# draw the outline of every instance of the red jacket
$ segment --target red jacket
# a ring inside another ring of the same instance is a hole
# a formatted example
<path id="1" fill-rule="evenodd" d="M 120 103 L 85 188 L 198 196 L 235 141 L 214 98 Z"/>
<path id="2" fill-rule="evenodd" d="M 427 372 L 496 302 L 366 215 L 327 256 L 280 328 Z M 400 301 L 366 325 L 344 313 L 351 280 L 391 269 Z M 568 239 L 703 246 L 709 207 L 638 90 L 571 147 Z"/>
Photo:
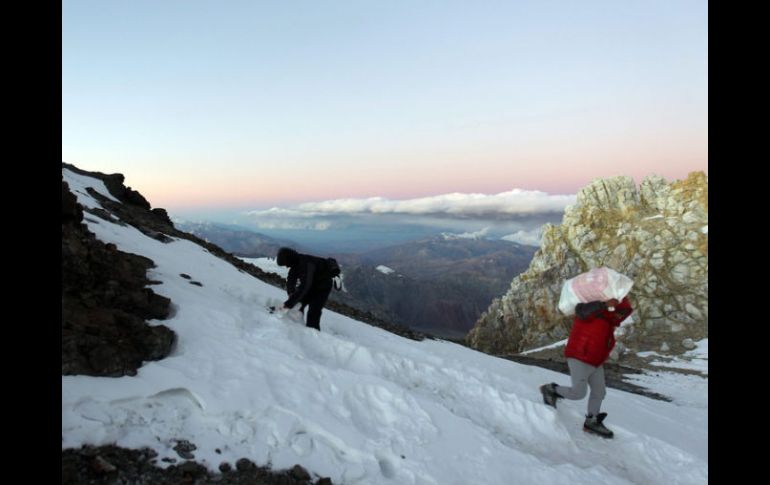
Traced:
<path id="1" fill-rule="evenodd" d="M 596 367 L 600 366 L 606 361 L 615 345 L 614 329 L 619 326 L 622 321 L 634 311 L 626 297 L 615 307 L 615 311 L 608 311 L 606 302 L 593 302 L 577 305 L 576 313 L 565 351 L 565 357 L 576 359 Z"/>

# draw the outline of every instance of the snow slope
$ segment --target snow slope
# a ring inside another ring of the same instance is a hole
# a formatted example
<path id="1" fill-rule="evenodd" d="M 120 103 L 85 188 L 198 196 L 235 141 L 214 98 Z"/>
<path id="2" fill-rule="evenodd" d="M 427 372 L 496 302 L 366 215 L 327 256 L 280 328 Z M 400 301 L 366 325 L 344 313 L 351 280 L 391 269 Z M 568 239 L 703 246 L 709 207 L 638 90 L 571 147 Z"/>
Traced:
<path id="1" fill-rule="evenodd" d="M 687 399 L 667 403 L 609 388 L 604 404 L 608 424 L 617 437 L 607 441 L 581 431 L 586 401 L 560 401 L 558 411 L 543 404 L 537 386 L 552 381 L 567 383 L 565 375 L 492 357 L 446 341 L 411 341 L 327 310 L 323 313 L 320 332 L 306 328 L 294 317 L 268 312 L 266 307 L 286 299 L 283 291 L 251 277 L 185 239 L 162 244 L 129 226 L 123 227 L 91 216 L 85 221 L 100 240 L 115 243 L 119 249 L 151 258 L 157 265 L 147 277 L 163 282 L 152 289 L 173 301 L 172 317 L 161 322 L 177 332 L 178 341 L 171 357 L 144 365 L 134 377 L 112 378 L 62 375 L 62 448 L 113 443 L 126 447 L 151 447 L 159 453 L 158 466 L 166 456 L 181 460 L 173 449 L 178 439 L 196 444 L 195 459 L 215 471 L 223 460 L 232 463 L 242 457 L 280 469 L 299 463 L 317 476 L 329 476 L 335 484 L 658 484 L 705 484 L 708 480 L 707 386 L 695 385 Z M 87 178 L 62 170 L 81 203 L 93 208 L 99 204 L 84 191 Z M 90 186 L 107 195 L 102 183 L 91 178 Z M 204 286 L 192 285 L 179 274 L 186 273 Z"/>

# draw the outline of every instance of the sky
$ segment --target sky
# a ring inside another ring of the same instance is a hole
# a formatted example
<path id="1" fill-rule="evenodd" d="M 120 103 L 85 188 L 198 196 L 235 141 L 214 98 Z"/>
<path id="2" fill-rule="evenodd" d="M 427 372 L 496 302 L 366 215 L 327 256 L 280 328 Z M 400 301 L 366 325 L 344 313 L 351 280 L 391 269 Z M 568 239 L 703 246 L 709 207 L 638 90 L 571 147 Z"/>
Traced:
<path id="1" fill-rule="evenodd" d="M 398 201 L 457 193 L 494 195 L 516 189 L 571 195 L 595 179 L 625 174 L 640 181 L 651 173 L 678 180 L 695 170 L 708 171 L 708 83 L 707 2 L 703 0 L 620 2 L 609 0 L 482 1 L 424 0 L 230 1 L 188 0 L 109 2 L 91 0 L 62 1 L 62 160 L 85 170 L 124 174 L 132 187 L 174 216 L 190 216 L 211 210 L 250 211 L 343 199 L 381 198 Z"/>
<path id="2" fill-rule="evenodd" d="M 86 215 L 84 222 L 100 241 L 115 243 L 118 249 L 151 258 L 156 265 L 148 271 L 155 292 L 171 299 L 176 311 L 168 320 L 149 322 L 169 326 L 179 337 L 171 356 L 144 364 L 133 377 L 62 376 L 62 449 L 88 444 L 151 448 L 157 452 L 157 466 L 169 466 L 164 457 L 182 461 L 173 449 L 179 439 L 195 444 L 194 459 L 215 472 L 221 462 L 235 463 L 240 457 L 281 470 L 299 463 L 315 477 L 330 477 L 335 484 L 445 484 L 534 483 L 576 485 L 655 483 L 700 485 L 708 482 L 708 378 L 678 374 L 665 370 L 636 377 L 638 382 L 673 399 L 669 403 L 610 388 L 601 410 L 608 413 L 605 423 L 616 435 L 609 441 L 581 431 L 586 401 L 559 401 L 557 410 L 544 405 L 537 386 L 549 382 L 567 383 L 568 376 L 542 368 L 522 365 L 441 340 L 412 341 L 330 311 L 324 311 L 320 332 L 305 327 L 297 313 L 269 313 L 266 308 L 284 300 L 284 291 L 251 277 L 188 240 L 176 239 L 164 244 L 132 228 Z M 110 198 L 102 181 L 62 171 L 79 203 L 91 208 L 100 206 L 86 191 L 87 186 Z M 690 363 L 707 374 L 708 341 L 704 339 L 690 354 Z M 178 275 L 184 273 L 203 284 L 197 287 Z"/>

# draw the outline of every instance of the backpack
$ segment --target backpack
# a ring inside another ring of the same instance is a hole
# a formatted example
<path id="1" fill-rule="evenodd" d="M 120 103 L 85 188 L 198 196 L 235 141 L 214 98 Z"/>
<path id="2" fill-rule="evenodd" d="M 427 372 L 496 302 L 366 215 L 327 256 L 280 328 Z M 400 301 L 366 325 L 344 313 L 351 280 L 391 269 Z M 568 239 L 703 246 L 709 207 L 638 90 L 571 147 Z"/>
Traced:
<path id="1" fill-rule="evenodd" d="M 339 278 L 341 274 L 341 269 L 335 258 L 328 257 L 330 258 L 318 258 L 315 260 L 319 262 L 319 271 L 318 271 L 320 278 L 326 279 L 326 278 L 334 280 L 335 278 Z M 337 281 L 333 281 L 333 285 L 336 290 L 341 290 L 341 281 L 338 285 Z"/>
<path id="2" fill-rule="evenodd" d="M 326 265 L 326 274 L 332 278 L 339 277 L 341 273 L 341 270 L 339 265 L 335 258 L 330 257 L 325 259 Z"/>

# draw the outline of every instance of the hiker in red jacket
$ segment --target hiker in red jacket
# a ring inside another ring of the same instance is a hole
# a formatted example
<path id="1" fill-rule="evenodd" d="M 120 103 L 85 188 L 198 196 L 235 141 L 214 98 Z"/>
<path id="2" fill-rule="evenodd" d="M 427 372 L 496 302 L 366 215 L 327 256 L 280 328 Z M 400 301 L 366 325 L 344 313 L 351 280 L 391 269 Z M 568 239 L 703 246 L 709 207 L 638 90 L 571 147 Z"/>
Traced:
<path id="1" fill-rule="evenodd" d="M 598 301 L 578 304 L 575 309 L 576 314 L 565 351 L 572 383 L 571 387 L 560 386 L 555 383 L 546 384 L 540 387 L 544 402 L 556 408 L 557 399 L 562 398 L 574 400 L 583 399 L 590 385 L 590 393 L 588 401 L 588 411 L 584 425 L 584 430 L 608 438 L 613 437 L 613 433 L 602 424 L 608 413 L 599 413 L 602 401 L 606 394 L 605 381 L 603 365 L 615 345 L 614 329 L 633 312 L 627 297 L 620 301 L 613 299 L 606 302 Z"/>

